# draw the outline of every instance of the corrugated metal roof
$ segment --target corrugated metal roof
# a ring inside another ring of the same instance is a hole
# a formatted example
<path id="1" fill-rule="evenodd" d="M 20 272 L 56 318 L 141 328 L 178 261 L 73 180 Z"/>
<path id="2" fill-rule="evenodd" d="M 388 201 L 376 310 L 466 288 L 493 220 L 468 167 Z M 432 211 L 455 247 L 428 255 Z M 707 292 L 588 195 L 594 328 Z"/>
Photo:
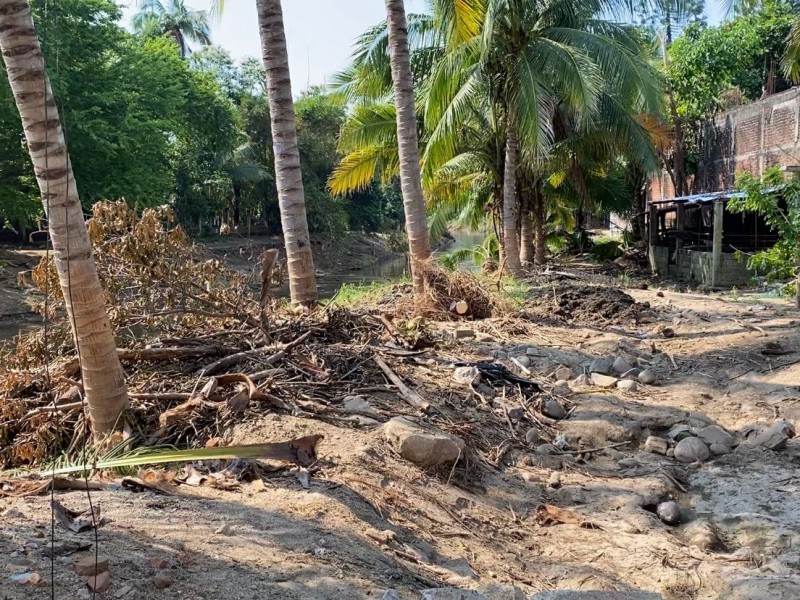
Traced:
<path id="1" fill-rule="evenodd" d="M 718 200 L 726 201 L 733 198 L 742 198 L 746 195 L 742 192 L 732 190 L 728 191 L 703 193 L 650 202 L 650 204 L 662 205 L 665 204 L 695 204 L 699 205 L 712 203 Z M 768 193 L 773 193 L 779 191 L 782 186 L 775 186 L 764 190 Z"/>

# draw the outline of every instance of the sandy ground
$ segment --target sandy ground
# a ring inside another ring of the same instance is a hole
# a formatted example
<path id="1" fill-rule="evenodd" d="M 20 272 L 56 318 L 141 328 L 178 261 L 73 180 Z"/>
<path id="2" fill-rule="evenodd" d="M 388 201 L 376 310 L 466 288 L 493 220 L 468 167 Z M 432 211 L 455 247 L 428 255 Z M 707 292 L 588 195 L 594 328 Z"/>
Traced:
<path id="1" fill-rule="evenodd" d="M 402 598 L 417 598 L 420 589 L 449 585 L 472 588 L 507 582 L 528 593 L 555 588 L 602 590 L 644 589 L 661 593 L 667 600 L 775 600 L 800 598 L 800 444 L 796 438 L 778 452 L 742 444 L 734 452 L 699 465 L 682 465 L 671 458 L 645 451 L 643 443 L 649 433 L 662 435 L 675 424 L 699 426 L 715 422 L 738 436 L 751 424 L 771 424 L 778 418 L 800 421 L 800 315 L 785 301 L 746 295 L 721 297 L 653 290 L 626 290 L 638 301 L 652 304 L 656 323 L 561 323 L 542 321 L 524 329 L 505 319 L 473 323 L 481 341 L 450 342 L 445 352 L 468 360 L 491 354 L 502 357 L 520 352 L 530 356 L 532 377 L 552 386 L 551 373 L 561 364 L 577 373 L 593 357 L 607 355 L 621 343 L 661 351 L 650 358 L 660 381 L 632 392 L 588 388 L 568 398 L 575 410 L 554 428 L 565 435 L 571 448 L 605 449 L 555 464 L 536 459 L 524 443 L 525 427 L 508 433 L 522 439 L 496 469 L 478 460 L 454 470 L 424 471 L 396 455 L 385 442 L 379 428 L 353 428 L 265 413 L 237 427 L 235 442 L 257 442 L 323 432 L 320 467 L 305 490 L 291 470 L 282 470 L 234 491 L 178 486 L 163 494 L 115 489 L 91 494 L 108 521 L 98 532 L 99 555 L 109 559 L 112 582 L 106 597 L 140 599 L 287 599 L 380 598 L 387 588 L 395 588 Z M 42 552 L 51 543 L 49 498 L 1 498 L 0 562 L 5 600 L 50 597 L 50 562 Z M 464 407 L 465 423 L 480 426 L 471 417 L 479 401 L 467 388 L 451 381 L 452 367 L 417 361 L 397 368 L 431 402 Z M 83 579 L 73 572 L 73 563 L 93 550 L 58 557 L 55 562 L 55 598 L 90 598 Z M 536 509 L 545 504 L 570 510 L 584 522 L 541 525 Z M 655 517 L 655 505 L 672 498 L 681 506 L 682 525 L 668 526 Z M 74 534 L 57 525 L 55 544 L 95 543 L 93 532 Z M 35 571 L 43 577 L 39 587 L 8 583 L 10 573 Z M 58 500 L 73 510 L 86 509 L 86 493 L 57 492 Z M 672 327 L 675 337 L 640 335 L 658 325 Z M 767 342 L 778 342 L 786 355 L 762 355 Z M 161 572 L 171 585 L 157 590 L 152 579 Z M 164 559 L 164 570 L 156 569 L 150 559 Z"/>

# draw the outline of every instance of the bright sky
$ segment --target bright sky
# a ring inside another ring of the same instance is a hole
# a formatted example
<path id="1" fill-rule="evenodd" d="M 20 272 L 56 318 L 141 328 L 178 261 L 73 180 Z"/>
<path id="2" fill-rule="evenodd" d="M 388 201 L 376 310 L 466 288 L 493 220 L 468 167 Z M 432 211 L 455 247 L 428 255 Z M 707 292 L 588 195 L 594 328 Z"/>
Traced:
<path id="1" fill-rule="evenodd" d="M 385 19 L 385 6 L 383 0 L 283 0 L 284 22 L 286 30 L 292 85 L 295 94 L 313 84 L 323 84 L 346 65 L 355 39 L 369 27 Z M 214 43 L 225 48 L 236 58 L 261 55 L 255 0 L 227 0 L 222 22 L 215 26 L 212 38 Z M 707 0 L 706 11 L 710 23 L 717 23 L 720 19 L 719 0 Z M 129 6 L 125 10 L 125 24 L 130 25 L 130 17 L 135 11 L 137 0 L 120 0 L 118 4 Z M 405 0 L 406 12 L 421 12 L 425 5 L 424 0 Z M 197 9 L 207 9 L 211 0 L 187 0 L 187 5 Z"/>

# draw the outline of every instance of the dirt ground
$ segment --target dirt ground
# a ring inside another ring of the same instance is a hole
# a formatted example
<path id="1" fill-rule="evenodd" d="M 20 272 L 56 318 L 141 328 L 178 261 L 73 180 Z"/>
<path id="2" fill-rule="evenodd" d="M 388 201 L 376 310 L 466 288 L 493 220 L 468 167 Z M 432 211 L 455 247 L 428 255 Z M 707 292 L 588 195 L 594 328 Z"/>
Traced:
<path id="1" fill-rule="evenodd" d="M 658 380 L 633 391 L 578 386 L 564 403 L 571 409 L 566 419 L 542 425 L 542 437 L 564 435 L 572 454 L 542 457 L 524 440 L 529 424 L 506 413 L 509 444 L 498 449 L 499 467 L 471 457 L 455 469 L 422 470 L 393 452 L 378 426 L 354 427 L 264 412 L 235 428 L 234 443 L 252 443 L 322 433 L 319 467 L 305 490 L 292 470 L 283 469 L 231 492 L 206 487 L 170 486 L 166 494 L 130 491 L 119 486 L 90 494 L 108 522 L 98 530 L 98 552 L 109 560 L 112 583 L 106 597 L 138 599 L 287 599 L 380 598 L 387 588 L 396 588 L 401 598 L 418 598 L 421 589 L 448 585 L 486 590 L 490 584 L 513 584 L 528 594 L 547 589 L 614 590 L 643 589 L 661 593 L 668 600 L 776 600 L 800 598 L 800 444 L 796 438 L 777 451 L 741 442 L 732 453 L 690 466 L 643 448 L 648 434 L 663 435 L 675 425 L 721 425 L 740 442 L 750 426 L 800 418 L 800 314 L 786 301 L 741 292 L 734 297 L 627 288 L 626 293 L 647 310 L 644 317 L 613 318 L 573 307 L 545 320 L 538 302 L 525 318 L 507 317 L 465 324 L 476 331 L 475 339 L 453 340 L 454 323 L 435 325 L 450 340 L 441 348 L 397 362 L 397 372 L 432 404 L 462 410 L 463 422 L 450 422 L 448 427 L 479 427 L 481 415 L 495 414 L 502 402 L 486 403 L 468 387 L 452 380 L 453 366 L 437 359 L 443 356 L 470 361 L 494 358 L 518 374 L 521 370 L 509 357 L 526 356 L 531 377 L 551 391 L 556 368 L 563 365 L 579 376 L 593 358 L 625 352 L 645 356 Z M 51 544 L 49 497 L 0 498 L 0 558 L 5 584 L 0 595 L 7 600 L 50 596 L 50 561 L 43 554 Z M 55 598 L 90 598 L 83 579 L 73 572 L 73 563 L 94 550 L 66 554 L 72 542 L 96 543 L 92 532 L 76 534 L 56 525 Z M 681 524 L 670 527 L 653 514 L 659 502 L 673 498 L 681 507 Z M 85 492 L 57 492 L 58 501 L 77 511 L 88 507 Z M 541 518 L 542 505 L 564 509 L 576 522 L 547 522 Z M 21 572 L 39 572 L 43 582 L 35 587 L 9 582 L 8 576 Z M 165 573 L 169 587 L 157 589 L 152 578 Z"/>

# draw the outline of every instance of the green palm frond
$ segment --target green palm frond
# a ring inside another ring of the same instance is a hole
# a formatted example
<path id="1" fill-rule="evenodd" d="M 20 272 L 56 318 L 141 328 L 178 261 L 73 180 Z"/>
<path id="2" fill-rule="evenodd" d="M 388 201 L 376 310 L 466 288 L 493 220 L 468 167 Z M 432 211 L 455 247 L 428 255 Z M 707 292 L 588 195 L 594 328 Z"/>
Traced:
<path id="1" fill-rule="evenodd" d="M 787 46 L 781 64 L 785 77 L 795 84 L 800 83 L 800 17 L 793 25 L 787 39 Z"/>

